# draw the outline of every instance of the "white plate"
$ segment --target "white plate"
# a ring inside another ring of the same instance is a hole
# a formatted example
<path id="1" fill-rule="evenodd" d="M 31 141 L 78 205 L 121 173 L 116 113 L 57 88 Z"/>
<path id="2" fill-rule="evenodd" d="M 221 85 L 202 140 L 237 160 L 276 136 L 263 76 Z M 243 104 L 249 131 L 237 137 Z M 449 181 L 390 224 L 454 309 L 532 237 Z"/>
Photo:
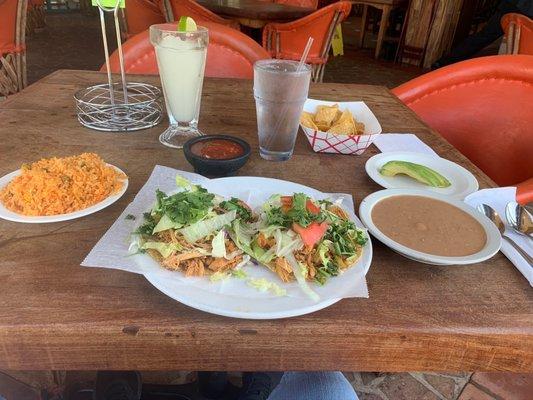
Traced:
<path id="1" fill-rule="evenodd" d="M 288 291 L 288 296 L 279 297 L 259 292 L 237 279 L 215 284 L 208 281 L 205 277 L 181 279 L 175 272 L 166 270 L 145 253 L 133 256 L 148 281 L 166 295 L 186 305 L 206 312 L 229 317 L 253 319 L 270 319 L 291 317 L 310 313 L 324 308 L 339 301 L 343 290 L 356 284 L 366 275 L 372 261 L 372 247 L 370 239 L 364 247 L 363 255 L 357 264 L 339 276 L 331 279 L 325 286 L 310 284 L 313 290 L 323 299 L 316 302 L 305 295 L 298 287 L 297 282 L 282 283 L 276 275 L 264 267 L 246 267 L 247 273 L 255 278 L 263 277 L 277 283 Z M 230 177 L 210 180 L 201 184 L 209 191 L 227 197 L 235 195 L 236 190 L 242 191 L 244 187 L 253 196 L 258 196 L 257 201 L 268 198 L 272 194 L 302 192 L 315 198 L 324 198 L 324 194 L 312 188 L 295 183 L 275 179 L 251 177 Z M 363 224 L 350 209 L 350 217 L 360 228 Z"/>
<path id="2" fill-rule="evenodd" d="M 501 244 L 501 236 L 495 225 L 485 216 L 463 202 L 441 194 L 421 190 L 405 189 L 386 189 L 374 193 L 366 197 L 361 203 L 359 209 L 359 214 L 362 221 L 372 235 L 387 246 L 406 257 L 423 263 L 437 265 L 463 265 L 481 262 L 490 258 L 499 251 Z M 484 248 L 475 254 L 461 257 L 449 257 L 433 255 L 417 251 L 400 244 L 394 241 L 380 231 L 373 222 L 371 215 L 373 207 L 380 201 L 390 197 L 400 195 L 421 196 L 443 201 L 464 211 L 478 221 L 486 231 L 487 241 Z"/>
<path id="3" fill-rule="evenodd" d="M 461 166 L 449 160 L 436 156 L 413 152 L 384 152 L 376 155 L 367 160 L 365 167 L 367 174 L 378 184 L 388 189 L 401 188 L 416 189 L 425 190 L 457 198 L 462 200 L 468 195 L 478 190 L 479 186 L 477 181 L 473 174 Z M 405 175 L 397 175 L 393 177 L 382 176 L 379 171 L 384 164 L 394 160 L 405 161 L 420 164 L 430 168 L 441 174 L 450 181 L 451 186 L 444 188 L 436 188 L 425 185 Z"/>
<path id="4" fill-rule="evenodd" d="M 122 189 L 118 193 L 110 196 L 100 202 L 81 210 L 69 213 L 49 216 L 26 216 L 9 210 L 0 203 L 0 218 L 14 222 L 29 223 L 49 223 L 70 220 L 83 217 L 101 210 L 116 202 L 126 191 L 128 186 L 128 178 L 125 178 Z M 0 190 L 4 187 L 14 178 L 20 174 L 20 170 L 17 170 L 0 178 Z M 123 174 L 124 172 L 117 167 L 110 164 L 107 164 Z"/>

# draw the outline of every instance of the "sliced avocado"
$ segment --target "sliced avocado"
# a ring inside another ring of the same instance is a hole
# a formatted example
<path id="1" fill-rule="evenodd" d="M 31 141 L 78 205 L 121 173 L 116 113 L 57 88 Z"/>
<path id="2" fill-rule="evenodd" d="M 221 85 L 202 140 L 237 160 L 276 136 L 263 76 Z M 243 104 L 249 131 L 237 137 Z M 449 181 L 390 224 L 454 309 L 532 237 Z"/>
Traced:
<path id="1" fill-rule="evenodd" d="M 425 166 L 418 164 L 405 161 L 394 160 L 388 162 L 381 167 L 380 173 L 385 176 L 394 176 L 398 174 L 404 174 L 422 183 L 432 187 L 444 188 L 451 186 L 451 183 L 443 176 L 437 172 Z"/>

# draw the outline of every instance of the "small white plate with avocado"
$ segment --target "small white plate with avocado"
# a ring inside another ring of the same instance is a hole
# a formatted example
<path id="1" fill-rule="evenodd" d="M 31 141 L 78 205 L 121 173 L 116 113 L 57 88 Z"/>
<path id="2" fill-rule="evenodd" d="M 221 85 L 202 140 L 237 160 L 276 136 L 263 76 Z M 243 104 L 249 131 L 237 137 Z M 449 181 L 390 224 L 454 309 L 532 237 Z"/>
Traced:
<path id="1" fill-rule="evenodd" d="M 365 169 L 370 178 L 383 187 L 389 189 L 401 188 L 426 190 L 462 200 L 468 195 L 478 190 L 479 186 L 477 181 L 473 174 L 463 167 L 449 160 L 436 156 L 413 152 L 385 152 L 373 156 L 366 162 Z"/>

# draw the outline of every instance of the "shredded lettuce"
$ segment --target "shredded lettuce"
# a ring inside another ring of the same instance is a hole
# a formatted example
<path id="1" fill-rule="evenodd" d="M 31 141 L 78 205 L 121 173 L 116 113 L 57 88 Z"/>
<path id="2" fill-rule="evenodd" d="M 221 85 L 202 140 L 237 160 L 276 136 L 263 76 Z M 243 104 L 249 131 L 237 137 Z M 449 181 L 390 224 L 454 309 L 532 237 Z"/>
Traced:
<path id="1" fill-rule="evenodd" d="M 253 287 L 262 292 L 266 292 L 268 291 L 277 296 L 285 296 L 288 292 L 275 283 L 268 280 L 264 278 L 251 278 L 247 280 L 247 284 L 252 287 Z"/>
<path id="2" fill-rule="evenodd" d="M 286 228 L 280 225 L 267 225 L 267 226 L 260 229 L 259 228 L 259 232 L 263 233 L 264 236 L 268 238 L 269 237 L 274 235 L 276 231 L 277 230 L 284 229 Z"/>
<path id="3" fill-rule="evenodd" d="M 239 269 L 235 269 L 231 271 L 232 276 L 239 279 L 244 279 L 248 276 L 247 275 L 243 270 Z"/>
<path id="4" fill-rule="evenodd" d="M 318 302 L 320 299 L 319 295 L 310 288 L 305 278 L 304 271 L 305 273 L 305 267 L 303 270 L 301 264 L 297 262 L 297 261 L 292 253 L 290 253 L 285 256 L 287 261 L 290 265 L 296 278 L 297 282 L 304 293 L 314 301 Z"/>
<path id="5" fill-rule="evenodd" d="M 179 231 L 189 243 L 193 243 L 219 230 L 226 225 L 230 224 L 236 217 L 236 211 L 234 210 L 227 213 L 215 216 L 215 217 L 199 221 L 191 225 L 181 229 Z"/>
<path id="6" fill-rule="evenodd" d="M 175 222 L 170 219 L 167 214 L 164 214 L 154 228 L 152 234 L 153 234 L 170 229 L 177 229 L 182 228 L 183 225 Z"/>
<path id="7" fill-rule="evenodd" d="M 267 264 L 271 262 L 275 256 L 276 255 L 275 251 L 275 247 L 270 248 L 272 249 L 266 250 L 262 248 L 254 241 L 251 245 L 251 253 L 248 253 L 259 262 L 265 264 Z"/>
<path id="8" fill-rule="evenodd" d="M 225 236 L 225 232 L 224 230 L 220 230 L 214 237 L 211 244 L 212 244 L 212 256 L 218 258 L 226 257 Z"/>
<path id="9" fill-rule="evenodd" d="M 178 174 L 177 174 L 175 179 L 177 187 L 179 187 L 187 189 L 191 191 L 192 192 L 198 190 L 198 186 L 191 183 L 189 180 Z"/>
<path id="10" fill-rule="evenodd" d="M 218 271 L 216 272 L 209 277 L 210 281 L 214 283 L 215 282 L 223 281 L 229 278 L 230 276 L 231 275 L 227 272 Z"/>
<path id="11" fill-rule="evenodd" d="M 279 243 L 277 238 L 276 249 L 276 255 L 279 257 L 283 257 L 303 247 L 303 242 L 299 236 L 294 237 L 287 232 L 281 232 L 280 230 L 279 237 Z"/>
<path id="12" fill-rule="evenodd" d="M 165 258 L 169 257 L 173 252 L 182 250 L 182 247 L 177 243 L 168 243 L 160 242 L 148 241 L 143 244 L 140 248 L 144 250 L 148 249 L 152 249 L 157 251 Z"/>
<path id="13" fill-rule="evenodd" d="M 229 230 L 229 234 L 231 238 L 238 248 L 248 254 L 252 255 L 253 252 L 251 248 L 251 244 L 254 233 L 255 235 L 255 230 L 250 227 L 250 226 L 239 219 L 235 219 L 231 226 L 231 230 Z"/>

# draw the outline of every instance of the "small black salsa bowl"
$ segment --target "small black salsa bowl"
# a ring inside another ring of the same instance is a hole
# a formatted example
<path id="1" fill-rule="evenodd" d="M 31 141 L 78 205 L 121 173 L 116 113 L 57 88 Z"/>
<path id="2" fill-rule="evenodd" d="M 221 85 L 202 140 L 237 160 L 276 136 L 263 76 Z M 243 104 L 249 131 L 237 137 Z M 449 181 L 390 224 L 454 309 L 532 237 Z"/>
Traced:
<path id="1" fill-rule="evenodd" d="M 246 163 L 251 153 L 250 145 L 245 141 L 239 138 L 227 135 L 206 135 L 190 139 L 184 144 L 183 149 L 185 157 L 190 164 L 194 167 L 195 172 L 210 177 L 218 177 L 232 175 Z M 207 158 L 192 152 L 192 146 L 196 143 L 213 140 L 227 140 L 237 144 L 242 147 L 243 153 L 240 155 L 233 158 L 221 159 Z"/>

